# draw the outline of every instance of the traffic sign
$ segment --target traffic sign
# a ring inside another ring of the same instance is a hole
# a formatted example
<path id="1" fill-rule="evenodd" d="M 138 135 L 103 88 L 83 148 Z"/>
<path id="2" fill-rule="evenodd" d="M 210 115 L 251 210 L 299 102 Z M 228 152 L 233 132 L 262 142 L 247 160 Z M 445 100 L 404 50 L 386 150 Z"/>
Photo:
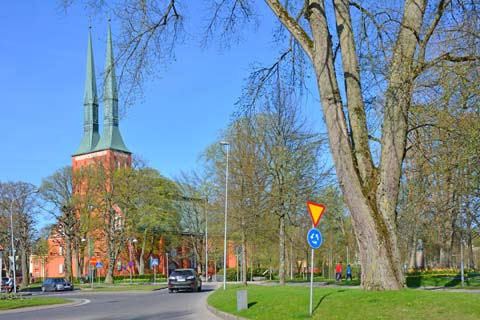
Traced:
<path id="1" fill-rule="evenodd" d="M 152 266 L 158 266 L 159 263 L 158 258 L 152 258 L 152 264 L 151 262 Z"/>
<path id="2" fill-rule="evenodd" d="M 99 269 L 99 268 L 103 268 L 103 263 L 100 261 L 99 260 L 96 264 L 96 268 Z"/>
<path id="3" fill-rule="evenodd" d="M 307 204 L 308 210 L 309 210 L 313 225 L 316 227 L 320 220 L 322 216 L 325 211 L 325 206 L 321 204 L 319 204 L 312 202 L 308 201 Z"/>
<path id="4" fill-rule="evenodd" d="M 321 246 L 322 242 L 322 236 L 319 230 L 314 228 L 310 229 L 307 235 L 307 239 L 309 244 L 312 249 L 317 249 Z"/>
<path id="5" fill-rule="evenodd" d="M 96 265 L 97 261 L 96 257 L 91 257 L 90 260 L 90 265 L 92 266 Z"/>

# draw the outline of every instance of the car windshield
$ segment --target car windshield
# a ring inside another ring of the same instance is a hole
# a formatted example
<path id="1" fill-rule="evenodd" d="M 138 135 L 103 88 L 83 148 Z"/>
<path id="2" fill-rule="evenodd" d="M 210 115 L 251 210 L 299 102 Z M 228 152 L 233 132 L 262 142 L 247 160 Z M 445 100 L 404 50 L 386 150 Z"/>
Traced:
<path id="1" fill-rule="evenodd" d="M 193 274 L 193 272 L 189 270 L 177 270 L 172 273 L 172 276 L 192 276 Z"/>

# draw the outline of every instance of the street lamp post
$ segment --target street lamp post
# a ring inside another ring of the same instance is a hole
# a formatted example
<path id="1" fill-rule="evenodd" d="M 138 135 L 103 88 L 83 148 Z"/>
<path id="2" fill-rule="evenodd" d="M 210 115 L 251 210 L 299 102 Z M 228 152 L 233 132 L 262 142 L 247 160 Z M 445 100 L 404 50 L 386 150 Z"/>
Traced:
<path id="1" fill-rule="evenodd" d="M 21 198 L 25 197 L 31 194 L 39 192 L 38 191 L 38 189 L 34 189 L 24 193 L 18 196 L 11 199 L 10 208 L 10 216 L 11 238 L 11 246 L 13 265 L 13 277 L 14 293 L 18 292 L 17 291 L 16 284 L 16 265 L 15 254 L 14 239 L 13 218 L 13 210 L 15 201 L 16 201 Z"/>
<path id="2" fill-rule="evenodd" d="M 4 247 L 0 246 L 0 275 L 4 276 L 2 275 L 3 265 L 3 248 Z M 1 296 L 2 289 L 0 286 L 0 294 Z"/>
<path id="3" fill-rule="evenodd" d="M 463 249 L 464 241 L 463 236 L 460 240 L 461 262 L 461 268 L 460 266 L 461 272 L 461 284 L 463 288 L 465 280 L 464 277 L 464 254 Z"/>
<path id="4" fill-rule="evenodd" d="M 92 290 L 93 288 L 93 277 L 91 273 L 92 269 L 92 267 L 90 263 L 91 257 L 91 252 L 90 237 L 86 238 L 86 239 L 84 238 L 80 240 L 83 242 L 87 241 L 88 251 L 88 264 L 87 262 L 88 268 L 88 276 L 91 286 Z"/>
<path id="5" fill-rule="evenodd" d="M 127 238 L 127 239 L 129 242 L 129 261 L 130 279 L 130 284 L 132 284 L 132 268 L 134 264 L 132 260 L 132 241 L 133 243 L 137 242 L 137 239 L 133 238 Z"/>
<path id="6" fill-rule="evenodd" d="M 168 255 L 168 251 L 166 254 L 166 275 L 167 281 L 168 283 L 169 273 L 169 268 Z"/>
<path id="7" fill-rule="evenodd" d="M 207 198 L 205 198 L 204 208 L 205 214 L 205 271 L 206 281 L 207 283 L 209 279 L 208 276 L 208 219 L 206 207 L 207 207 Z"/>
<path id="8" fill-rule="evenodd" d="M 227 269 L 226 271 L 227 263 L 227 223 L 228 201 L 228 171 L 229 165 L 229 143 L 225 141 L 223 141 L 219 144 L 226 147 L 226 160 L 225 181 L 225 198 L 224 229 L 224 266 L 223 289 L 226 290 L 226 277 Z"/>

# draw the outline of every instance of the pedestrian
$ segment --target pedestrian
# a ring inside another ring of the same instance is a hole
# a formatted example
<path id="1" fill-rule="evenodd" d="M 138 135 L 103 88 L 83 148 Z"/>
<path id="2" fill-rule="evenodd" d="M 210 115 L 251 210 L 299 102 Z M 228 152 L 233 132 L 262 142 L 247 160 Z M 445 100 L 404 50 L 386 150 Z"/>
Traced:
<path id="1" fill-rule="evenodd" d="M 337 281 L 341 281 L 342 271 L 342 261 L 341 261 L 336 265 L 335 270 L 335 280 Z"/>
<path id="2" fill-rule="evenodd" d="M 352 279 L 353 281 L 352 277 L 352 273 L 350 264 L 348 264 L 346 270 L 346 279 L 347 281 L 349 277 L 351 281 Z"/>

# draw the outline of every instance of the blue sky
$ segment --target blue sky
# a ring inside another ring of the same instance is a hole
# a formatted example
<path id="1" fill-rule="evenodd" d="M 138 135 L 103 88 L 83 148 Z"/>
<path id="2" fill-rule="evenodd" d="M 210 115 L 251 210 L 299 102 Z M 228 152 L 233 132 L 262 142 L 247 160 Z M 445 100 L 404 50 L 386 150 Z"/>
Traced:
<path id="1" fill-rule="evenodd" d="M 5 1 L 0 6 L 0 92 L 2 97 L 0 105 L 0 133 L 2 150 L 0 160 L 0 181 L 24 181 L 39 185 L 42 179 L 52 174 L 58 169 L 71 163 L 71 155 L 79 145 L 83 131 L 83 100 L 89 17 L 81 7 L 73 7 L 65 15 L 58 7 L 58 1 L 31 0 L 27 1 Z M 120 129 L 127 147 L 167 177 L 173 177 L 183 171 L 189 171 L 198 167 L 198 156 L 209 145 L 221 140 L 220 133 L 228 124 L 235 109 L 234 103 L 240 95 L 251 64 L 255 61 L 273 62 L 277 53 L 271 43 L 272 15 L 262 4 L 261 25 L 258 31 L 245 35 L 245 41 L 227 50 L 219 50 L 215 44 L 202 49 L 195 38 L 188 38 L 185 44 L 177 47 L 175 61 L 170 64 L 168 70 L 162 72 L 160 78 L 147 83 L 143 100 L 138 102 L 120 121 Z M 102 81 L 98 76 L 105 68 L 105 47 L 107 32 L 107 22 L 96 16 L 92 21 L 92 35 L 98 89 Z M 305 113 L 314 119 L 321 119 L 320 108 L 313 97 L 311 105 L 306 106 Z M 186 26 L 188 34 L 194 34 L 199 25 L 187 22 Z M 115 21 L 112 22 L 113 41 L 115 41 Z"/>

